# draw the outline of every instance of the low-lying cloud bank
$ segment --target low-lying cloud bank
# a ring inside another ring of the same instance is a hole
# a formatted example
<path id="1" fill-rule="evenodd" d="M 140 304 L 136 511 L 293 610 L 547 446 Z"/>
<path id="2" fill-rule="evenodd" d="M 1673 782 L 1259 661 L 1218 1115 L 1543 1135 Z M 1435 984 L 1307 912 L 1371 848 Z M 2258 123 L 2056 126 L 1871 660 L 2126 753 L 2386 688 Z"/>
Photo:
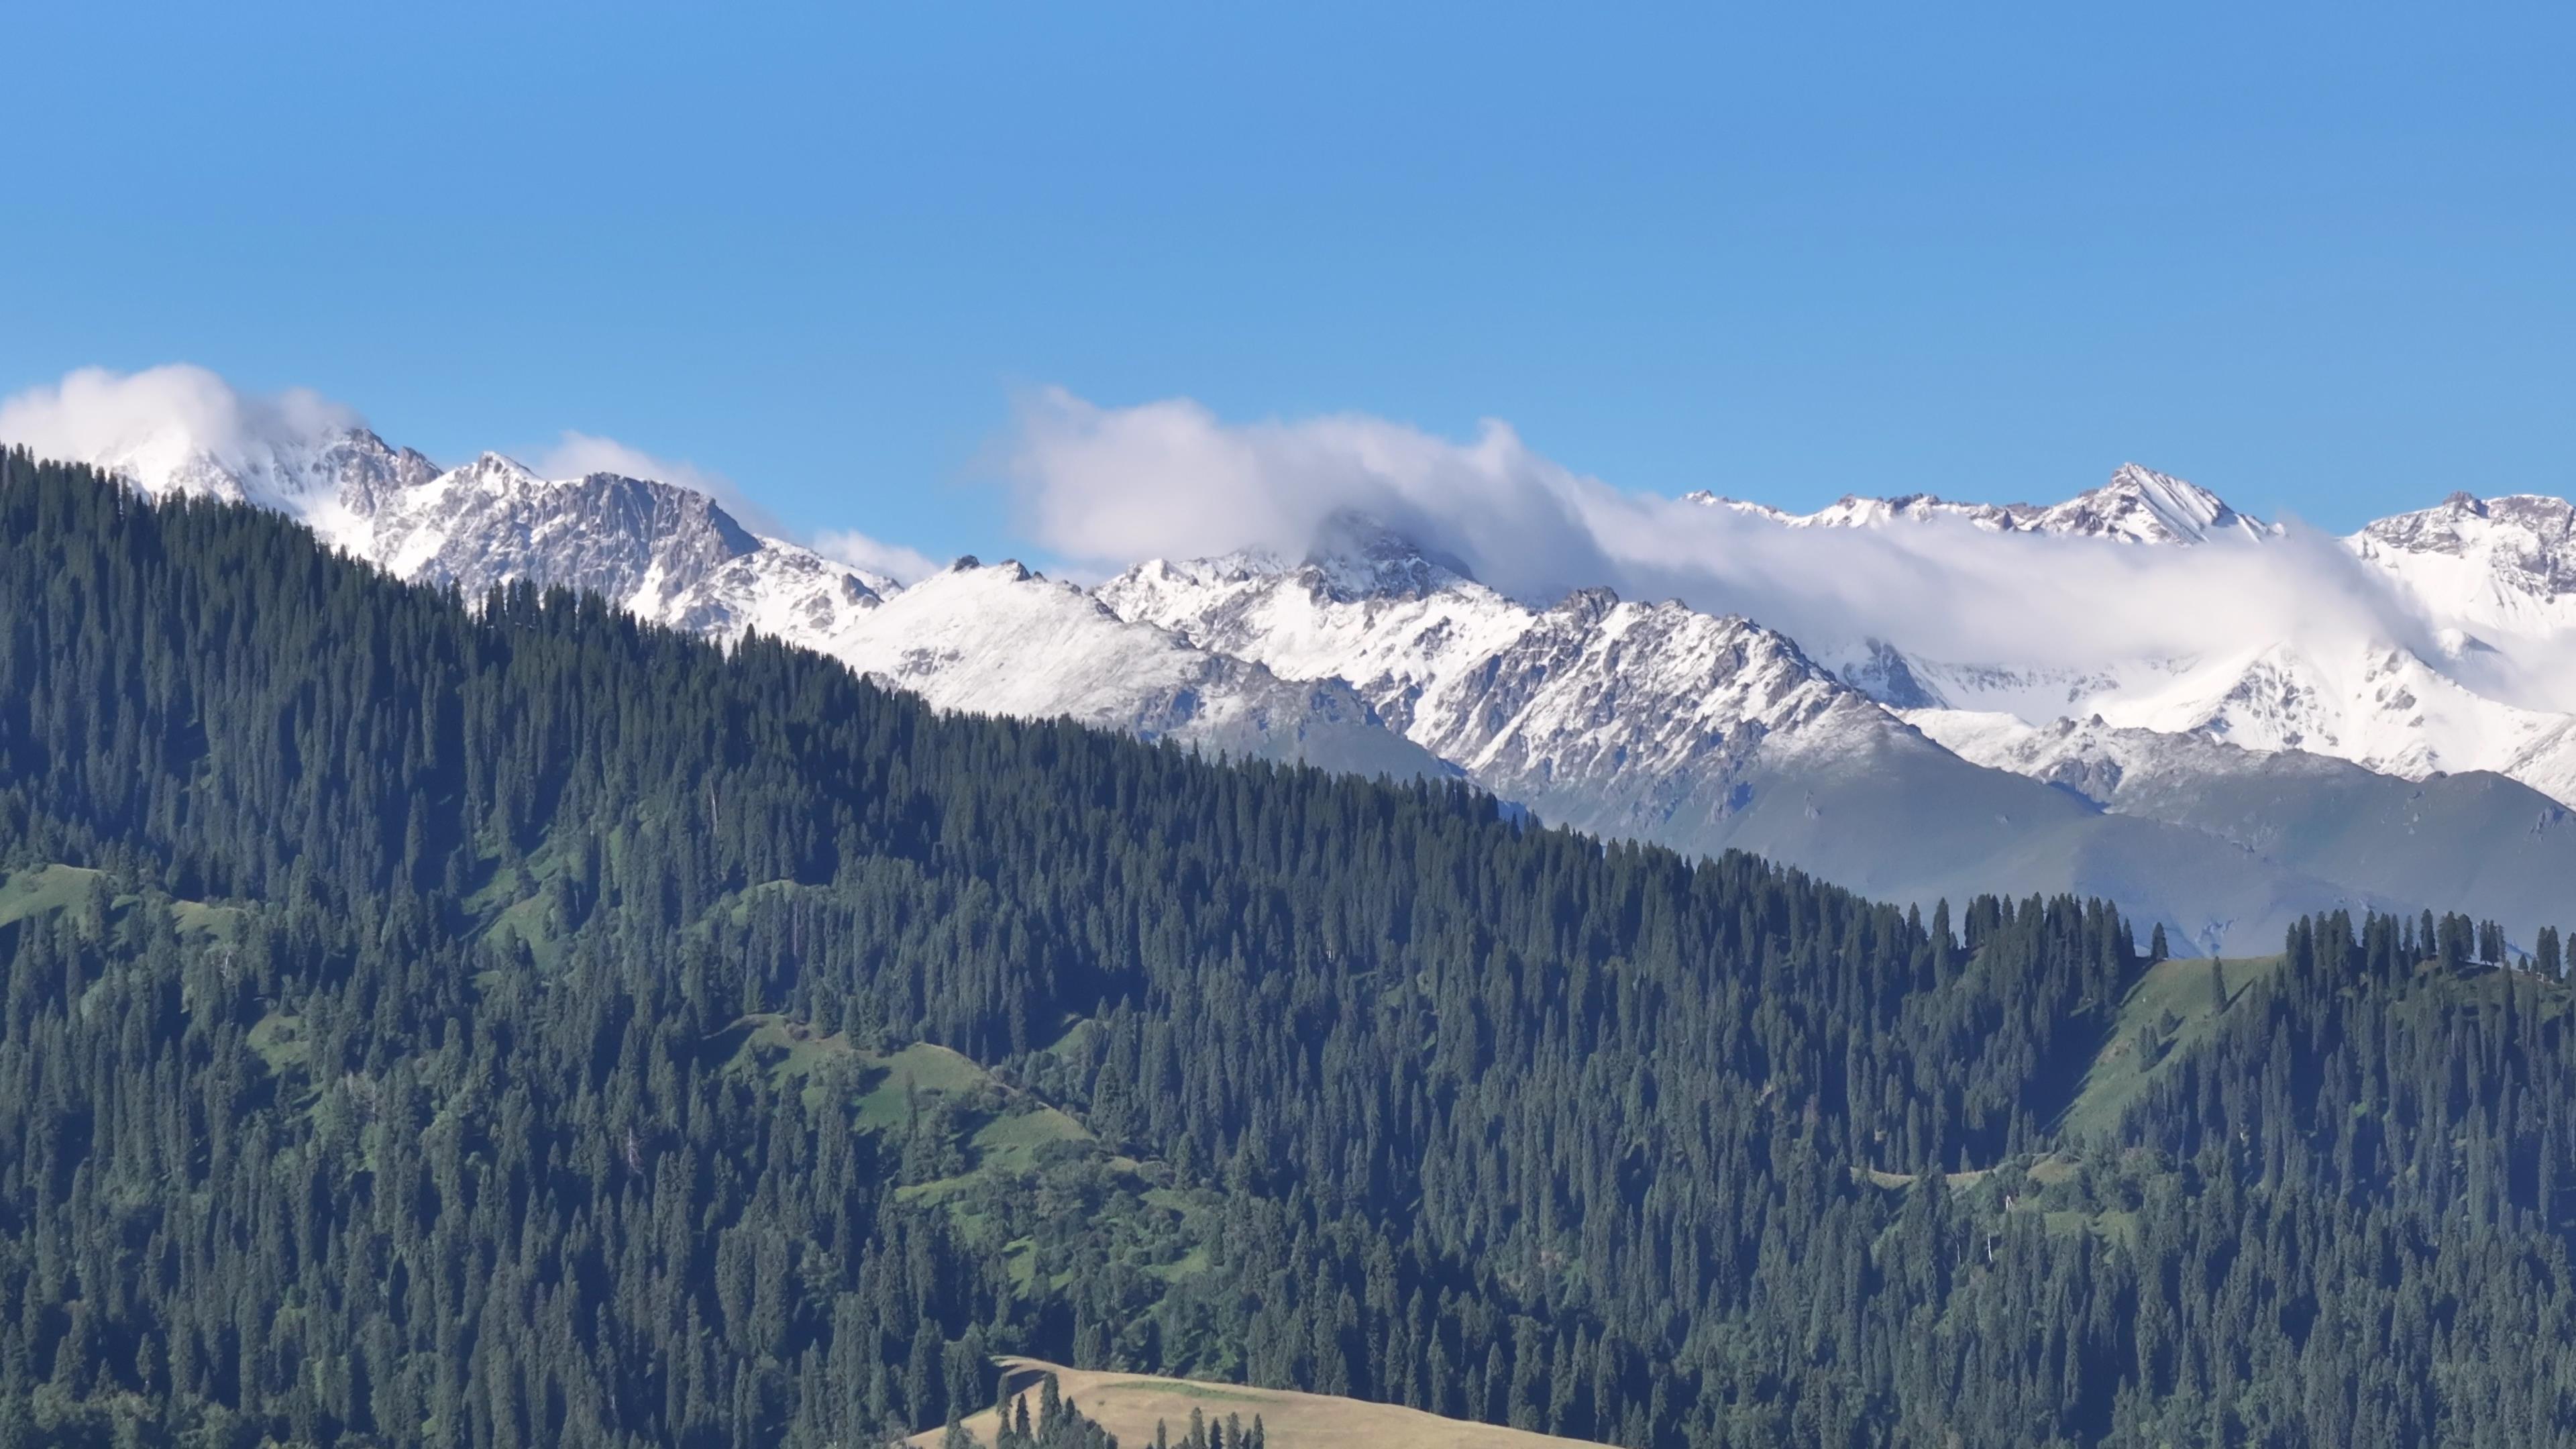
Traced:
<path id="1" fill-rule="evenodd" d="M 2270 638 L 2380 640 L 2431 651 L 2431 632 L 2382 580 L 2330 537 L 2298 526 L 2263 544 L 2222 540 L 2187 549 L 2143 548 L 2106 541 L 1992 532 L 1949 518 L 1880 529 L 1794 528 L 1746 511 L 1622 491 L 1533 452 L 1506 423 L 1489 421 L 1465 441 L 1362 415 L 1230 424 L 1187 399 L 1108 409 L 1053 389 L 1024 400 L 1006 457 L 1026 527 L 1038 542 L 1080 564 L 1114 568 L 1147 557 L 1194 557 L 1253 547 L 1297 556 L 1334 513 L 1355 509 L 1466 562 L 1484 583 L 1539 603 L 1579 586 L 1607 584 L 1629 598 L 1679 598 L 1704 611 L 1745 614 L 1822 648 L 1876 636 L 1926 658 L 2088 668 L 2109 659 L 2181 658 Z"/>

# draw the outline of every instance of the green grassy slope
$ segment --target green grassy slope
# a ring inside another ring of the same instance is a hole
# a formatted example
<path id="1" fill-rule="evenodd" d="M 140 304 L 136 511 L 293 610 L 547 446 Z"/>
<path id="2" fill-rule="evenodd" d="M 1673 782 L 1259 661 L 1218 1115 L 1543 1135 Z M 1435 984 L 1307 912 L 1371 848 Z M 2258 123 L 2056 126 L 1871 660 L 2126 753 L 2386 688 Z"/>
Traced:
<path id="1" fill-rule="evenodd" d="M 2070 1144 L 2108 1141 L 2126 1108 L 2175 1063 L 2215 1031 L 2223 1015 L 2241 1001 L 2249 988 L 2273 973 L 2283 962 L 2278 954 L 2259 957 L 2170 959 L 2148 968 L 2124 999 L 2115 1025 L 2058 1125 L 2059 1139 Z"/>

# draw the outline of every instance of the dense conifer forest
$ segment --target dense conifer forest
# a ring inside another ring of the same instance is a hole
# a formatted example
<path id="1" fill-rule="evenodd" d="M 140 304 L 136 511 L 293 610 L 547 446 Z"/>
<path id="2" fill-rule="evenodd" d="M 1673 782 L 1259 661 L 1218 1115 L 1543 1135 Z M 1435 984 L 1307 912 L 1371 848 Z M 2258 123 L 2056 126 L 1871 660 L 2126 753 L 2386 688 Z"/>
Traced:
<path id="1" fill-rule="evenodd" d="M 633 622 L 598 600 L 511 587 L 474 600 L 389 580 L 251 508 L 138 498 L 22 452 L 0 464 L 0 1444 L 877 1445 L 993 1403 L 992 1353 L 1342 1393 L 1622 1445 L 2521 1445 L 2568 1441 L 2576 1421 L 2576 1049 L 2553 936 L 2533 969 L 2502 969 L 2498 934 L 2462 920 L 2320 917 L 2265 963 L 2167 963 L 2103 902 L 1978 899 L 1924 917 L 1738 855 L 1707 862 L 1532 826 L 1470 790 L 1215 761 L 1066 725 L 941 717 L 822 658 L 751 637 L 731 652 Z M 1033 1440 L 1095 1442 L 1067 1415 Z"/>

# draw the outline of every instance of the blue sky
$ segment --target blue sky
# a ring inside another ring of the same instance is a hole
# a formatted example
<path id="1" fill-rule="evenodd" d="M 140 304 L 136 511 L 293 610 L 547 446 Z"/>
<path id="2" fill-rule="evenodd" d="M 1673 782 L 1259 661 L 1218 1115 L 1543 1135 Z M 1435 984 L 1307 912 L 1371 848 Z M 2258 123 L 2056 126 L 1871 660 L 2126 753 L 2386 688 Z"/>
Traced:
<path id="1" fill-rule="evenodd" d="M 0 393 L 86 366 L 199 362 L 254 390 L 305 384 L 361 408 L 384 434 L 451 462 L 487 446 L 531 453 L 573 428 L 729 475 L 794 530 L 852 527 L 939 553 L 1006 551 L 1018 522 L 991 464 L 1019 397 L 1049 386 L 1111 408 L 1186 396 L 1231 421 L 1364 412 L 1463 439 L 1500 417 L 1538 453 L 1629 490 L 1714 489 L 1804 508 L 1850 491 L 2060 498 L 2133 458 L 2207 483 L 2243 506 L 2342 528 L 2450 490 L 2576 492 L 2576 24 L 2564 8 L 2159 7 L 1643 8 L 1122 5 L 791 9 L 254 7 L 9 14 L 8 222 L 0 227 Z"/>

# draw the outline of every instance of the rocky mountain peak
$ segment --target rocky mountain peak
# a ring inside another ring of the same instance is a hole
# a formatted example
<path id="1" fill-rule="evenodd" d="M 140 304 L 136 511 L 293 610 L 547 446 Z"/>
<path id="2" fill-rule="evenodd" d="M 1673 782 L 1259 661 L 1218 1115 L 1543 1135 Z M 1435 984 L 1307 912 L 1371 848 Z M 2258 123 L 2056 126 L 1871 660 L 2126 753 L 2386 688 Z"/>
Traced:
<path id="1" fill-rule="evenodd" d="M 1812 513 L 1801 515 L 1700 490 L 1684 496 L 1683 502 L 1722 508 L 1796 527 L 1879 528 L 1901 523 L 1960 521 L 1994 532 L 2026 532 L 2142 543 L 2193 544 L 2224 536 L 2259 538 L 2271 531 L 2259 521 L 2239 513 L 2209 490 L 2133 463 L 2122 464 L 2105 484 L 2055 505 L 1953 501 L 1925 491 L 1885 497 L 1849 494 Z"/>
<path id="2" fill-rule="evenodd" d="M 1329 516 L 1319 528 L 1300 568 L 1338 597 L 1419 596 L 1473 580 L 1466 565 L 1452 556 L 1425 547 L 1372 517 L 1345 509 Z"/>
<path id="3" fill-rule="evenodd" d="M 2576 537 L 2576 505 L 2552 496 L 2524 494 L 2483 499 L 2464 491 L 2454 491 L 2435 507 L 2383 518 L 2366 525 L 2355 538 L 2398 550 L 2459 555 L 2487 546 L 2505 546 L 2519 553 L 2560 548 Z"/>
<path id="4" fill-rule="evenodd" d="M 2260 521 L 2239 513 L 2211 490 L 2133 463 L 2123 463 L 2105 484 L 2051 507 L 2016 506 L 2016 525 L 2029 531 L 2148 544 L 2198 544 L 2222 537 L 2257 539 L 2269 532 Z"/>

